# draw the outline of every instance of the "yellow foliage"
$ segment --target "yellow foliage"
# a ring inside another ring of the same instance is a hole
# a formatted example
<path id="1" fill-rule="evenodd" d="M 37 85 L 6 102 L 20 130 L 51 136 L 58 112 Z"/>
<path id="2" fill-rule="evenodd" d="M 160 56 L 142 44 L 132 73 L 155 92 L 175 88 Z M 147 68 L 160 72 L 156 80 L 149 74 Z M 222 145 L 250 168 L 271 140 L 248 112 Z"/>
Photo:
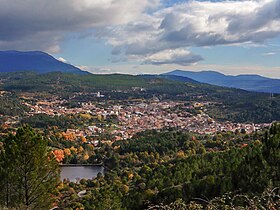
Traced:
<path id="1" fill-rule="evenodd" d="M 76 149 L 73 145 L 70 149 L 71 153 L 76 154 L 77 154 L 77 150 L 78 152 L 77 147 Z"/>
<path id="2" fill-rule="evenodd" d="M 78 149 L 79 154 L 80 153 L 84 150 L 82 146 L 81 145 Z"/>
<path id="3" fill-rule="evenodd" d="M 65 148 L 64 151 L 64 155 L 66 156 L 70 156 L 71 154 L 71 152 L 69 148 Z"/>
<path id="4" fill-rule="evenodd" d="M 84 153 L 83 160 L 88 160 L 89 159 L 89 155 L 86 153 L 85 155 Z"/>
<path id="5" fill-rule="evenodd" d="M 102 121 L 102 116 L 100 115 L 97 116 L 98 121 Z"/>
<path id="6" fill-rule="evenodd" d="M 128 177 L 130 180 L 133 179 L 134 176 L 132 172 L 131 171 L 128 175 Z"/>
<path id="7" fill-rule="evenodd" d="M 64 183 L 62 181 L 57 187 L 58 190 L 60 190 L 64 188 Z"/>
<path id="8" fill-rule="evenodd" d="M 122 185 L 121 187 L 121 191 L 125 193 L 128 193 L 129 191 L 129 187 L 126 185 Z"/>
<path id="9" fill-rule="evenodd" d="M 91 119 L 93 117 L 88 113 L 84 113 L 86 114 L 80 114 L 80 116 L 86 119 Z"/>
<path id="10" fill-rule="evenodd" d="M 185 156 L 185 155 L 184 151 L 181 150 L 177 152 L 176 157 L 179 158 L 184 158 Z"/>

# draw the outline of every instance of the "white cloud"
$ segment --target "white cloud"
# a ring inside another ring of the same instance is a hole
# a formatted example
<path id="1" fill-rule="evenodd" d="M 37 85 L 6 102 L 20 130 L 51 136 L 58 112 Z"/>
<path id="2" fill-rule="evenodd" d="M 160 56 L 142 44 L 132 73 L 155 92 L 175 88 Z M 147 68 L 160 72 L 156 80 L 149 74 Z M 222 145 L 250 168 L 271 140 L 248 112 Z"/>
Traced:
<path id="1" fill-rule="evenodd" d="M 264 53 L 261 55 L 266 56 L 273 56 L 277 54 L 276 52 L 266 52 L 268 53 Z"/>
<path id="2" fill-rule="evenodd" d="M 267 40 L 279 36 L 280 32 L 280 0 L 230 0 L 214 2 L 208 1 L 183 1 L 166 8 L 161 5 L 160 0 L 47 0 L 0 0 L 0 49 L 37 50 L 45 50 L 52 53 L 60 52 L 60 42 L 69 34 L 92 34 L 95 38 L 104 40 L 113 47 L 113 56 L 112 61 L 138 61 L 148 64 L 168 64 L 172 63 L 185 66 L 193 64 L 202 59 L 199 55 L 195 55 L 188 50 L 193 46 L 239 45 L 243 44 L 250 45 L 261 45 Z"/>
<path id="3" fill-rule="evenodd" d="M 60 56 L 57 60 L 61 61 L 62 62 L 67 63 L 67 60 L 61 57 Z"/>
<path id="4" fill-rule="evenodd" d="M 177 64 L 186 65 L 187 58 L 182 60 L 181 55 L 178 60 L 168 58 L 159 62 L 153 62 L 150 58 L 180 49 L 187 49 L 193 46 L 203 47 L 221 45 L 261 45 L 267 40 L 280 35 L 280 0 L 247 0 L 231 1 L 212 2 L 208 1 L 191 1 L 174 5 L 170 7 L 161 9 L 149 15 L 144 14 L 135 21 L 122 25 L 113 26 L 99 32 L 97 36 L 101 36 L 106 39 L 109 44 L 113 46 L 113 54 L 128 59 L 148 59 L 147 63 L 162 64 L 173 62 Z M 190 59 L 189 64 L 196 62 L 198 59 Z"/>
<path id="5" fill-rule="evenodd" d="M 81 32 L 85 30 L 90 30 L 102 27 L 124 24 L 137 19 L 140 14 L 147 10 L 159 5 L 159 0 L 73 0 L 0 0 L 0 49 L 10 49 L 31 50 L 35 49 L 56 52 L 60 50 L 59 45 L 64 36 L 71 32 Z"/>
<path id="6" fill-rule="evenodd" d="M 193 54 L 191 52 L 184 49 L 173 49 L 175 50 L 170 49 L 169 50 L 165 50 L 155 53 L 144 58 L 144 63 L 147 64 L 161 65 L 164 64 L 177 64 L 185 66 L 195 63 L 199 61 L 203 60 L 201 56 Z"/>

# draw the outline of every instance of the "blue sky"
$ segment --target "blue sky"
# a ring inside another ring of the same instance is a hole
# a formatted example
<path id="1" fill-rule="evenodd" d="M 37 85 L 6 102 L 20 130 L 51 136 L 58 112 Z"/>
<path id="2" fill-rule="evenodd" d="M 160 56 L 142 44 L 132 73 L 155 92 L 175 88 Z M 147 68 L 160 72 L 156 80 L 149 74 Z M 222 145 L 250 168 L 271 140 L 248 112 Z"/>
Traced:
<path id="1" fill-rule="evenodd" d="M 183 1 L 179 0 L 53 0 L 30 0 L 26 1 L 16 0 L 0 0 L 0 50 L 41 50 L 49 53 L 61 60 L 72 64 L 94 73 L 112 73 L 116 72 L 133 74 L 146 73 L 160 73 L 176 69 L 200 71 L 198 70 L 215 70 L 228 74 L 259 74 L 270 77 L 280 78 L 280 0 L 215 0 L 210 1 L 202 0 Z"/>

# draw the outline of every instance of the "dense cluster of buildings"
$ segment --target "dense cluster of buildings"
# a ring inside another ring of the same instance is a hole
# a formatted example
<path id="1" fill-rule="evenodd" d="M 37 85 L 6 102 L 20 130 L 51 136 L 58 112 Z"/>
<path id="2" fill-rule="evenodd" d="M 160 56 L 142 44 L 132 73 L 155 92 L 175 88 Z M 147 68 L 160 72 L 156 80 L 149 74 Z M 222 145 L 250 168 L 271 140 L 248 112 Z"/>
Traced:
<path id="1" fill-rule="evenodd" d="M 109 116 L 112 116 L 117 120 L 113 127 L 111 125 L 110 130 L 98 125 L 93 125 L 83 128 L 85 130 L 75 130 L 74 134 L 97 136 L 102 133 L 108 132 L 113 136 L 115 140 L 119 140 L 131 138 L 135 134 L 147 130 L 155 129 L 157 130 L 165 128 L 179 128 L 177 129 L 203 134 L 213 134 L 220 131 L 241 131 L 250 133 L 268 126 L 270 124 L 249 124 L 226 122 L 217 122 L 202 110 L 210 103 L 201 103 L 195 102 L 190 105 L 186 105 L 184 102 L 172 101 L 147 100 L 143 101 L 100 103 L 93 103 L 89 102 L 85 103 L 81 103 L 79 107 L 75 108 L 67 108 L 63 105 L 66 101 L 57 99 L 50 101 L 39 101 L 32 105 L 32 104 L 25 103 L 31 110 L 27 115 L 32 115 L 42 113 L 52 116 L 57 115 L 65 115 L 86 113 L 101 119 L 105 119 Z M 67 130 L 67 132 L 71 132 L 71 130 Z"/>

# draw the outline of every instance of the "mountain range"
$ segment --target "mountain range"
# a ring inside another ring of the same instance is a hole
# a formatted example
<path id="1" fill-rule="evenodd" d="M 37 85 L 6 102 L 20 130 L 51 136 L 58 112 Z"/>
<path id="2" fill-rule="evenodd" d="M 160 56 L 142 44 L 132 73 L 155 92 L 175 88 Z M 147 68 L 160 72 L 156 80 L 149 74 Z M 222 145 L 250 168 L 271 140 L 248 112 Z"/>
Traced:
<path id="1" fill-rule="evenodd" d="M 74 66 L 60 61 L 56 59 L 50 55 L 44 52 L 38 51 L 30 51 L 26 52 L 14 51 L 0 51 L 0 72 L 6 72 L 29 71 L 33 71 L 37 73 L 59 72 L 79 74 L 85 74 L 86 72 L 81 70 L 78 68 Z"/>
<path id="2" fill-rule="evenodd" d="M 142 77 L 149 78 L 155 78 L 166 79 L 179 82 L 192 83 L 205 83 L 225 87 L 236 88 L 245 90 L 250 91 L 270 93 L 280 93 L 280 79 L 273 79 L 264 77 L 257 75 L 241 75 L 235 76 L 227 75 L 214 71 L 203 71 L 197 72 L 191 71 L 175 70 L 170 72 L 159 75 L 141 75 Z M 30 51 L 26 52 L 16 51 L 0 51 L 0 72 L 7 72 L 32 71 L 41 74 L 52 72 L 70 73 L 77 74 L 89 74 L 91 73 L 82 70 L 70 64 L 60 61 L 56 59 L 50 55 L 44 52 L 38 51 Z"/>
<path id="3" fill-rule="evenodd" d="M 225 75 L 221 73 L 214 71 L 203 71 L 197 72 L 191 71 L 175 70 L 162 75 L 169 76 L 173 76 L 182 77 L 194 80 L 198 82 L 214 85 L 233 88 L 243 89 L 243 90 L 259 92 L 272 93 L 280 93 L 280 79 L 274 79 L 268 78 L 258 75 L 251 74 L 233 76 L 231 75 Z"/>

